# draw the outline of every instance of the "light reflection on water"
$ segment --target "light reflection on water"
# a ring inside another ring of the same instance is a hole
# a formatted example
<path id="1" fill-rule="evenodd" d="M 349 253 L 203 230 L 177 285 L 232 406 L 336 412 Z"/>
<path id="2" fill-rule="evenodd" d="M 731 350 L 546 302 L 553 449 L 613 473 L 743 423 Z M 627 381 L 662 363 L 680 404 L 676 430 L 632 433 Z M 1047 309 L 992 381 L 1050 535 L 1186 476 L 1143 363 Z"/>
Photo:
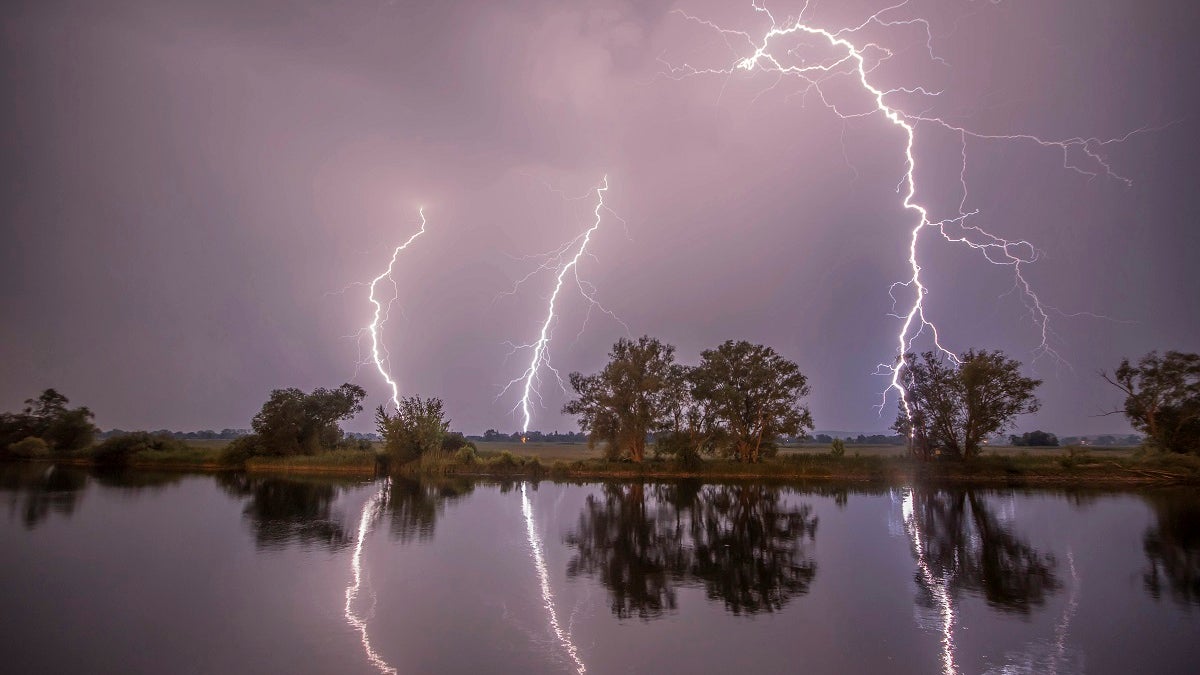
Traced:
<path id="1" fill-rule="evenodd" d="M 193 662 L 195 672 L 585 672 L 754 670 L 782 672 L 805 662 L 810 672 L 981 673 L 1177 672 L 1198 654 L 1193 637 L 1200 626 L 1200 499 L 1193 489 L 1100 493 L 914 487 L 901 489 L 702 482 L 570 484 L 397 479 L 369 484 L 347 479 L 92 473 L 67 467 L 0 466 L 1 539 L 7 542 L 0 559 L 0 606 L 31 609 L 1 620 L 0 662 L 8 672 L 162 673 L 171 663 Z M 1114 641 L 1109 617 L 1136 616 Z M 530 623 L 548 654 L 519 638 Z"/>
<path id="2" fill-rule="evenodd" d="M 372 648 L 367 630 L 367 620 L 356 613 L 352 607 L 357 598 L 362 585 L 363 572 L 361 563 L 363 546 L 371 524 L 378 517 L 390 483 L 385 480 L 382 487 L 374 496 L 364 503 L 360 517 L 355 548 L 351 561 L 353 584 L 346 589 L 344 614 L 349 625 L 359 633 L 363 648 L 369 662 L 383 673 L 396 675 L 397 669 L 389 664 Z M 372 592 L 372 612 L 377 598 Z"/>
<path id="3" fill-rule="evenodd" d="M 910 488 L 904 492 L 902 504 L 902 517 L 905 530 L 910 539 L 920 575 L 929 589 L 936 604 L 940 619 L 942 672 L 946 675 L 956 675 L 958 671 L 954 656 L 954 627 L 955 615 L 946 578 L 936 574 L 932 570 L 926 557 L 920 523 L 914 512 L 914 492 Z"/>
<path id="4" fill-rule="evenodd" d="M 527 483 L 522 482 L 521 487 L 522 511 L 525 521 L 530 551 L 539 580 L 543 605 L 547 612 L 550 626 L 580 675 L 586 672 L 586 667 L 578 654 L 578 650 L 572 639 L 570 632 L 562 627 L 559 621 L 553 595 L 550 587 L 548 571 L 545 561 L 542 542 L 534 520 L 532 506 L 527 493 Z"/>

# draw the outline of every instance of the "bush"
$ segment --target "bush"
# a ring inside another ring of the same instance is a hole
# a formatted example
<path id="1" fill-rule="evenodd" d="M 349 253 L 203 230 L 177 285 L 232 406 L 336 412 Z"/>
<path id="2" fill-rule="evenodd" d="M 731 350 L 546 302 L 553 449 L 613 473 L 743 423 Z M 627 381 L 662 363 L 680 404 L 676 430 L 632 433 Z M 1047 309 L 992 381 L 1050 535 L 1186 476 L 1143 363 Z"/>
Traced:
<path id="1" fill-rule="evenodd" d="M 473 443 L 469 443 L 459 449 L 458 449 L 454 456 L 456 462 L 465 465 L 473 465 L 479 459 Z"/>
<path id="2" fill-rule="evenodd" d="M 256 435 L 246 435 L 234 440 L 219 453 L 218 461 L 221 465 L 242 467 L 252 457 L 259 454 L 259 446 L 261 439 Z"/>
<path id="3" fill-rule="evenodd" d="M 132 457 L 141 452 L 179 452 L 188 450 L 186 444 L 167 435 L 157 435 L 144 432 L 133 432 L 131 433 L 112 437 L 97 445 L 93 451 L 93 458 L 97 463 L 104 464 L 120 465 L 127 464 Z"/>
<path id="4" fill-rule="evenodd" d="M 47 443 L 39 437 L 30 436 L 11 444 L 7 448 L 8 454 L 12 457 L 27 459 L 34 459 L 48 456 L 50 453 L 50 449 Z"/>
<path id="5" fill-rule="evenodd" d="M 830 451 L 830 455 L 835 458 L 842 458 L 845 454 L 845 444 L 843 440 L 839 438 L 835 438 L 831 444 Z"/>

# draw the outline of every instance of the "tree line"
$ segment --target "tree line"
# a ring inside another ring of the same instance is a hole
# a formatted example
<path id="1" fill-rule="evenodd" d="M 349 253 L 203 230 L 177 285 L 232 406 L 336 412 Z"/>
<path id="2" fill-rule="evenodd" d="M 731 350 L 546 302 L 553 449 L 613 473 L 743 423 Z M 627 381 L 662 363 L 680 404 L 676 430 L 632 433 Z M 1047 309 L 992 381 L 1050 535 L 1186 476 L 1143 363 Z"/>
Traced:
<path id="1" fill-rule="evenodd" d="M 541 440 L 585 437 L 589 447 L 600 447 L 608 460 L 645 461 L 647 450 L 689 465 L 704 456 L 753 463 L 773 456 L 785 440 L 803 439 L 814 423 L 804 399 L 812 392 L 806 377 L 796 364 L 764 345 L 730 340 L 702 352 L 696 366 L 676 363 L 674 347 L 648 335 L 635 340 L 623 338 L 614 344 L 605 367 L 595 374 L 570 373 L 569 382 L 576 395 L 563 406 L 563 413 L 576 416 L 583 434 L 539 434 Z M 902 356 L 899 381 L 904 393 L 893 427 L 917 458 L 977 456 L 987 440 L 1012 427 L 1016 416 L 1037 412 L 1041 405 L 1034 393 L 1042 381 L 1021 375 L 1021 364 L 998 351 L 968 350 L 956 355 L 932 351 Z M 1124 359 L 1116 370 L 1100 375 L 1125 396 L 1122 407 L 1107 414 L 1123 414 L 1153 449 L 1175 453 L 1200 451 L 1200 354 L 1152 351 L 1136 362 Z M 336 389 L 318 388 L 309 394 L 295 388 L 275 389 L 251 421 L 251 432 L 235 439 L 225 452 L 233 462 L 257 455 L 310 455 L 342 449 L 371 450 L 368 435 L 343 433 L 339 425 L 363 410 L 364 388 L 347 382 Z M 16 413 L 0 413 L 0 457 L 31 459 L 91 450 L 96 460 L 118 463 L 143 450 L 175 450 L 184 448 L 178 433 L 133 432 L 110 435 L 98 445 L 94 414 L 86 406 L 70 407 L 68 398 L 49 388 Z M 474 451 L 473 443 L 461 433 L 451 432 L 441 399 L 416 396 L 401 399 L 398 409 L 390 412 L 381 405 L 376 412 L 377 432 L 391 458 L 405 463 L 433 452 Z M 1008 437 L 1013 445 L 1056 445 L 1058 438 L 1041 430 Z M 831 438 L 835 453 L 845 442 Z M 504 436 L 491 429 L 484 439 Z"/>

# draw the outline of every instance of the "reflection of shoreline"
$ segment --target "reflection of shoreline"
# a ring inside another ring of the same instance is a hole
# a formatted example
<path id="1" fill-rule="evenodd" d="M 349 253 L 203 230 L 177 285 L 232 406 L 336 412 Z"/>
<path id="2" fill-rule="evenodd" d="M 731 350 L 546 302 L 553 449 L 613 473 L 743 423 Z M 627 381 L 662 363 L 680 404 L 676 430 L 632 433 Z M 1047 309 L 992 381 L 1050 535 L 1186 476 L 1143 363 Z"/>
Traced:
<path id="1" fill-rule="evenodd" d="M 345 617 L 350 626 L 359 632 L 361 641 L 368 660 L 383 673 L 396 675 L 397 670 L 386 662 L 371 646 L 367 631 L 367 621 L 355 614 L 352 608 L 353 601 L 357 598 L 362 581 L 361 556 L 365 538 L 369 530 L 370 523 L 378 514 L 389 484 L 386 480 L 379 492 L 364 504 L 357 533 L 357 539 L 352 560 L 353 583 L 346 591 Z"/>
<path id="2" fill-rule="evenodd" d="M 916 556 L 918 568 L 938 607 L 942 625 L 941 652 L 944 675 L 956 675 L 957 669 L 954 658 L 954 610 L 949 591 L 947 579 L 935 576 L 929 564 L 922 542 L 919 521 L 914 512 L 914 492 L 910 489 L 905 494 L 902 504 L 902 512 L 903 522 Z"/>
<path id="3" fill-rule="evenodd" d="M 527 492 L 527 484 L 523 482 L 521 487 L 522 505 L 522 511 L 526 524 L 528 539 L 535 566 L 539 579 L 543 604 L 548 613 L 550 625 L 558 639 L 575 665 L 577 673 L 581 675 L 586 672 L 586 667 L 579 656 L 578 651 L 569 633 L 561 627 L 554 604 L 554 600 L 550 587 L 547 567 L 545 563 L 542 544 L 540 537 L 537 533 L 533 517 L 532 507 Z"/>

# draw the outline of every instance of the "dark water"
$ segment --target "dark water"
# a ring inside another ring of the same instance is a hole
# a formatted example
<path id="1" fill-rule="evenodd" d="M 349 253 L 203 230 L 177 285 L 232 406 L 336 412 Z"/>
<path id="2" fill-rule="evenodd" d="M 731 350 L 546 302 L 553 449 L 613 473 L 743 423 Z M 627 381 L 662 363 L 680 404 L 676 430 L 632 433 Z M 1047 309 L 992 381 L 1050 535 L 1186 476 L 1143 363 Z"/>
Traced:
<path id="1" fill-rule="evenodd" d="M 360 481 L 136 473 L 112 475 L 24 465 L 0 468 L 0 671 L 15 673 L 484 673 L 488 672 L 1137 673 L 1196 672 L 1200 657 L 1200 495 L 1193 489 L 1084 493 L 965 489 L 870 489 L 747 484 L 595 484 Z"/>

